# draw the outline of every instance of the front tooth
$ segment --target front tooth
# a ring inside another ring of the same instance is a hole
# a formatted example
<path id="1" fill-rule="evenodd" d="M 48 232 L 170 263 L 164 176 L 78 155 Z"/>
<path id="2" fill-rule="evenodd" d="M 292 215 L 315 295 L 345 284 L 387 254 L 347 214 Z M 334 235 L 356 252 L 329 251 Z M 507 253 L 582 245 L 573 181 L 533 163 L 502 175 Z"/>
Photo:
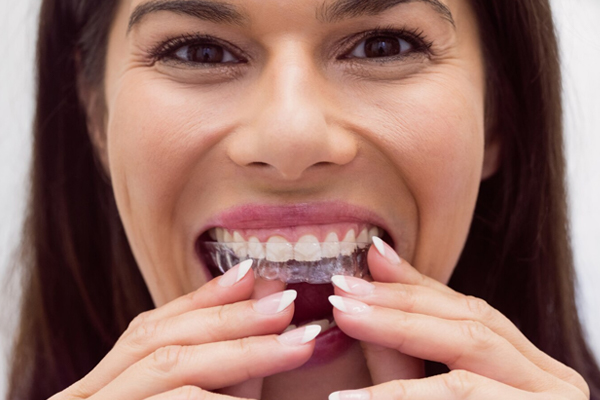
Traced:
<path id="1" fill-rule="evenodd" d="M 223 239 L 225 243 L 229 243 L 233 242 L 233 236 L 230 232 L 226 230 L 224 233 Z"/>
<path id="2" fill-rule="evenodd" d="M 317 261 L 322 258 L 321 245 L 318 240 L 316 236 L 310 235 L 303 235 L 298 241 L 294 247 L 294 258 L 298 261 Z"/>
<path id="3" fill-rule="evenodd" d="M 322 257 L 327 258 L 337 257 L 340 253 L 340 245 L 338 235 L 334 232 L 330 232 L 326 237 L 324 241 L 321 246 L 322 250 Z"/>
<path id="4" fill-rule="evenodd" d="M 284 238 L 280 236 L 273 236 L 268 239 L 266 246 L 266 259 L 270 261 L 279 262 L 285 262 L 294 258 L 294 253 L 292 245 Z"/>
<path id="5" fill-rule="evenodd" d="M 216 236 L 217 240 L 219 243 L 223 243 L 224 241 L 224 229 L 222 228 L 216 228 Z"/>
<path id="6" fill-rule="evenodd" d="M 369 240 L 368 231 L 366 228 L 362 230 L 358 236 L 357 235 L 356 241 L 360 249 L 361 248 L 366 248 Z"/>
<path id="7" fill-rule="evenodd" d="M 257 237 L 253 236 L 248 239 L 248 256 L 255 259 L 264 259 L 265 257 L 265 252 L 263 246 L 259 241 Z"/>
<path id="8" fill-rule="evenodd" d="M 238 231 L 234 231 L 233 236 L 233 240 L 232 247 L 236 255 L 240 258 L 244 258 L 246 257 L 248 253 L 248 249 L 247 244 L 242 236 Z"/>
<path id="9" fill-rule="evenodd" d="M 355 233 L 353 229 L 350 229 L 346 234 L 343 240 L 340 244 L 340 254 L 346 256 L 348 256 L 352 254 L 355 250 L 357 246 L 356 243 L 356 238 Z"/>

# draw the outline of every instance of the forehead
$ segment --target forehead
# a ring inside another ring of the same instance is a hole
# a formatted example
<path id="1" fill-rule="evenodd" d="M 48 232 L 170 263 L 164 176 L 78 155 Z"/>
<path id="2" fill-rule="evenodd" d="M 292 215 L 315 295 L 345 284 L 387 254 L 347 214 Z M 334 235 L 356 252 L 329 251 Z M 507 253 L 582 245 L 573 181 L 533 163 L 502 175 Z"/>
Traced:
<path id="1" fill-rule="evenodd" d="M 444 0 L 295 0 L 263 0 L 257 1 L 247 0 L 243 1 L 237 0 L 222 1 L 218 0 L 131 0 L 129 10 L 128 30 L 132 29 L 148 16 L 160 12 L 169 12 L 191 16 L 217 23 L 244 25 L 251 23 L 253 13 L 262 12 L 265 8 L 272 7 L 279 12 L 292 12 L 301 15 L 311 15 L 317 20 L 324 23 L 330 23 L 357 17 L 380 14 L 402 4 L 422 4 L 427 6 L 445 20 L 454 26 L 455 24 L 452 12 Z"/>

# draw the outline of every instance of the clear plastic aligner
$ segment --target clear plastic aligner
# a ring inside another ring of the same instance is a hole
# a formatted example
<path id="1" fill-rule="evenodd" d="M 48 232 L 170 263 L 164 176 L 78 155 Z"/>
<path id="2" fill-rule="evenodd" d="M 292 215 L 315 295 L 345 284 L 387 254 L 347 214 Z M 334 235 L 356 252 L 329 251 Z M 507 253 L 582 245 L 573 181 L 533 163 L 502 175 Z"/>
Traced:
<path id="1" fill-rule="evenodd" d="M 338 275 L 352 276 L 361 278 L 369 274 L 367 262 L 367 252 L 371 243 L 348 243 L 342 242 L 330 243 L 302 243 L 303 248 L 307 250 L 300 256 L 294 253 L 295 243 L 253 243 L 254 248 L 247 251 L 240 251 L 238 243 L 202 242 L 200 246 L 203 254 L 214 263 L 213 267 L 224 273 L 242 261 L 249 259 L 254 259 L 253 268 L 256 276 L 270 281 L 275 280 L 280 280 L 286 283 L 298 283 L 321 284 L 330 283 L 333 276 Z M 332 251 L 326 251 L 327 245 L 338 246 Z M 310 251 L 311 247 L 314 251 Z"/>

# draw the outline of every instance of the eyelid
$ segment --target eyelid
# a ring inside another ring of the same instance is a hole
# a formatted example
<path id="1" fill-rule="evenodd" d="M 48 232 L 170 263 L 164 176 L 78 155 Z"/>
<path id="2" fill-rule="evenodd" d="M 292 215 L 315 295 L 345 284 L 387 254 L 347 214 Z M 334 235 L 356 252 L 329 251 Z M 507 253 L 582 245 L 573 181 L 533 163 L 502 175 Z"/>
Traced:
<path id="1" fill-rule="evenodd" d="M 353 57 L 348 57 L 349 54 L 353 52 L 354 49 L 364 41 L 370 38 L 381 36 L 389 36 L 398 38 L 407 41 L 413 48 L 409 53 L 418 52 L 422 52 L 429 56 L 433 54 L 432 50 L 433 42 L 428 40 L 422 31 L 405 28 L 396 28 L 391 26 L 389 27 L 381 27 L 351 35 L 341 40 L 338 45 L 339 47 L 344 49 L 338 59 L 353 59 Z M 373 61 L 377 59 L 372 59 Z"/>
<path id="2" fill-rule="evenodd" d="M 196 33 L 177 36 L 163 41 L 148 51 L 152 64 L 166 59 L 170 56 L 174 55 L 177 51 L 186 46 L 191 46 L 195 44 L 207 44 L 221 46 L 226 51 L 230 53 L 236 58 L 240 60 L 238 63 L 217 63 L 214 65 L 246 63 L 250 57 L 242 50 L 237 46 L 227 41 L 208 35 Z M 193 63 L 196 64 L 203 64 L 201 63 Z"/>

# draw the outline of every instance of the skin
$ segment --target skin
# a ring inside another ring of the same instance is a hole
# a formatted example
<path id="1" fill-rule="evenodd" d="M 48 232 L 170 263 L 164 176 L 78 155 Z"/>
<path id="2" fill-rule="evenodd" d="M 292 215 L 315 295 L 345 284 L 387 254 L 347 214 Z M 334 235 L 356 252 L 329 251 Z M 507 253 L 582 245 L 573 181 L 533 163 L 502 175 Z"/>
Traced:
<path id="1" fill-rule="evenodd" d="M 88 376 L 52 399 L 215 399 L 230 398 L 301 399 L 324 398 L 334 390 L 365 388 L 372 398 L 448 399 L 505 398 L 586 399 L 590 394 L 580 375 L 537 350 L 508 320 L 482 302 L 452 291 L 446 286 L 463 247 L 471 221 L 480 181 L 496 171 L 499 141 L 486 142 L 484 122 L 485 73 L 475 17 L 467 1 L 455 0 L 446 2 L 454 17 L 454 26 L 427 4 L 415 2 L 399 5 L 379 15 L 364 16 L 327 23 L 314 18 L 321 1 L 233 0 L 247 16 L 245 25 L 218 24 L 168 12 L 149 14 L 127 33 L 130 14 L 141 0 L 122 1 L 110 32 L 104 94 L 85 87 L 92 136 L 111 181 L 130 244 L 157 308 L 136 318 L 107 357 Z M 293 317 L 293 305 L 278 313 L 266 315 L 255 310 L 258 299 L 277 295 L 284 285 L 259 282 L 249 273 L 230 288 L 208 278 L 193 249 L 199 228 L 224 209 L 249 203 L 290 204 L 340 200 L 367 208 L 385 219 L 403 263 L 391 262 L 373 247 L 368 254 L 375 290 L 362 297 L 336 288 L 336 295 L 362 303 L 364 312 L 352 315 L 335 309 L 334 316 L 341 330 L 362 342 L 330 365 L 297 370 L 311 356 L 314 342 L 285 346 L 277 338 Z M 248 63 L 198 68 L 162 60 L 153 63 L 148 50 L 173 36 L 195 32 L 210 34 L 233 43 L 244 52 Z M 335 47 L 340 38 L 381 26 L 421 31 L 431 43 L 431 53 L 414 51 L 387 62 L 359 59 L 339 59 L 355 47 Z M 454 372 L 440 377 L 423 379 L 422 358 L 446 363 Z M 99 112 L 93 102 L 100 96 L 107 101 Z"/>

